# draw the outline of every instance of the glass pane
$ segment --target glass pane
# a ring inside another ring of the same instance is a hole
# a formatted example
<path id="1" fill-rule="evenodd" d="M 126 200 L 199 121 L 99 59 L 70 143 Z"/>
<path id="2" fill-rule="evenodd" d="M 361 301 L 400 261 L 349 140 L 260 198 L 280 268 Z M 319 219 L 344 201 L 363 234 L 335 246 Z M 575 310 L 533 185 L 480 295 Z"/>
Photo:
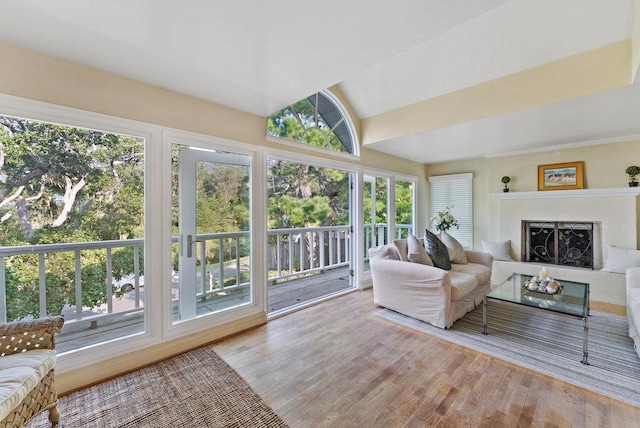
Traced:
<path id="1" fill-rule="evenodd" d="M 395 183 L 395 215 L 396 239 L 400 239 L 407 238 L 409 234 L 413 234 L 413 183 L 411 182 L 396 180 Z"/>
<path id="2" fill-rule="evenodd" d="M 0 165 L 0 268 L 0 288 L 5 290 L 6 300 L 0 302 L 0 322 L 59 315 L 65 318 L 64 328 L 56 338 L 56 350 L 64 352 L 144 331 L 144 225 L 143 221 L 144 179 L 144 142 L 141 138 L 5 116 L 0 116 L 0 145 L 5 159 Z"/>
<path id="3" fill-rule="evenodd" d="M 388 221 L 390 214 L 388 204 L 388 192 L 389 180 L 382 177 L 376 177 L 375 182 L 376 182 L 375 189 L 376 196 L 375 197 L 375 204 L 376 216 L 375 223 L 376 245 L 378 246 L 388 244 Z"/>
<path id="4" fill-rule="evenodd" d="M 363 198 L 364 230 L 364 244 L 365 258 L 364 271 L 369 271 L 368 260 L 368 249 L 388 243 L 388 189 L 389 181 L 387 178 L 364 175 Z"/>
<path id="5" fill-rule="evenodd" d="M 250 232 L 250 156 L 211 151 L 190 149 L 174 144 L 174 158 L 183 164 L 174 166 L 179 180 L 195 180 L 186 192 L 179 181 L 175 187 L 174 200 L 177 205 L 174 210 L 179 218 L 174 227 L 174 268 L 178 273 L 174 276 L 173 289 L 174 322 L 199 316 L 217 313 L 252 301 L 251 283 Z M 189 151 L 190 156 L 177 156 L 180 150 Z M 190 232 L 181 228 L 190 223 L 194 229 Z M 179 252 L 179 246 L 182 241 L 183 251 Z"/>
<path id="6" fill-rule="evenodd" d="M 351 262 L 350 203 L 349 184 L 351 175 L 346 171 L 272 159 L 268 159 L 268 200 L 267 204 L 268 228 L 267 266 L 268 270 L 268 312 L 273 313 L 329 295 L 351 287 L 350 267 Z"/>
<path id="7" fill-rule="evenodd" d="M 331 100 L 321 93 L 316 93 L 290 106 L 284 108 L 270 115 L 267 120 L 267 134 L 273 136 L 335 151 L 350 153 L 354 153 L 354 138 L 347 123 L 348 118 L 343 116 L 340 109 Z"/>

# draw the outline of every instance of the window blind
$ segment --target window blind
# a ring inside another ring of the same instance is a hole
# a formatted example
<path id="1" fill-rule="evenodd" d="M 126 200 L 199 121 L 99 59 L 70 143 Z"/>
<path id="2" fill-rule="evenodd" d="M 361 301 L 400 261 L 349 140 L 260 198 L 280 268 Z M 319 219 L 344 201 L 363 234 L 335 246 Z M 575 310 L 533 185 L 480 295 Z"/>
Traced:
<path id="1" fill-rule="evenodd" d="M 430 195 L 431 209 L 429 220 L 430 221 L 437 211 L 441 211 L 449 207 L 451 214 L 455 217 L 459 224 L 458 230 L 454 227 L 448 230 L 448 233 L 461 243 L 464 248 L 473 248 L 473 222 L 472 173 L 459 174 L 439 176 L 433 176 L 429 178 L 430 184 Z M 429 229 L 435 232 L 433 225 L 430 222 Z"/>

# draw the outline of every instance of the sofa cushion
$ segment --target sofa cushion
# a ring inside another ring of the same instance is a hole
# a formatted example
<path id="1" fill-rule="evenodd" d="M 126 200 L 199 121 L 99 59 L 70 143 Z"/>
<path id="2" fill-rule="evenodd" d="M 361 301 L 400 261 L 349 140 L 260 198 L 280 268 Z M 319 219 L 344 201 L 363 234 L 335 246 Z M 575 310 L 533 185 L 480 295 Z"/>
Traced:
<path id="1" fill-rule="evenodd" d="M 38 384 L 50 370 L 54 368 L 56 358 L 56 354 L 55 350 L 47 349 L 37 349 L 24 352 L 0 357 L 0 420 L 3 420 Z"/>
<path id="2" fill-rule="evenodd" d="M 601 271 L 626 274 L 626 269 L 630 267 L 636 267 L 640 266 L 640 250 L 607 245 L 607 252 L 605 264 Z"/>
<path id="3" fill-rule="evenodd" d="M 424 241 L 425 249 L 432 261 L 434 266 L 446 270 L 451 270 L 451 264 L 447 247 L 438 237 L 427 229 L 425 232 Z"/>
<path id="4" fill-rule="evenodd" d="M 423 242 L 419 240 L 413 235 L 409 235 L 407 239 L 407 257 L 409 261 L 426 265 L 430 266 L 434 266 L 433 262 L 427 253 L 424 247 Z"/>
<path id="5" fill-rule="evenodd" d="M 394 245 L 397 251 L 401 261 L 409 261 L 408 254 L 408 244 L 407 239 L 399 239 L 393 241 L 393 245 Z"/>
<path id="6" fill-rule="evenodd" d="M 461 299 L 477 287 L 479 283 L 477 279 L 474 275 L 462 272 L 451 270 L 449 274 L 451 285 L 451 300 L 454 301 Z"/>
<path id="7" fill-rule="evenodd" d="M 467 260 L 464 248 L 456 239 L 444 231 L 441 235 L 440 240 L 446 245 L 451 263 L 462 264 L 466 264 Z"/>
<path id="8" fill-rule="evenodd" d="M 491 254 L 495 260 L 509 261 L 513 261 L 511 254 L 511 240 L 506 240 L 504 241 L 481 241 L 482 246 L 484 252 Z"/>
<path id="9" fill-rule="evenodd" d="M 451 271 L 461 272 L 475 276 L 479 284 L 489 283 L 492 271 L 491 268 L 487 267 L 486 265 L 474 263 L 469 263 L 465 265 L 457 264 L 452 265 Z"/>
<path id="10" fill-rule="evenodd" d="M 373 247 L 368 250 L 370 260 L 377 259 L 384 259 L 401 260 L 397 250 L 395 246 L 391 245 L 384 245 L 377 247 Z"/>

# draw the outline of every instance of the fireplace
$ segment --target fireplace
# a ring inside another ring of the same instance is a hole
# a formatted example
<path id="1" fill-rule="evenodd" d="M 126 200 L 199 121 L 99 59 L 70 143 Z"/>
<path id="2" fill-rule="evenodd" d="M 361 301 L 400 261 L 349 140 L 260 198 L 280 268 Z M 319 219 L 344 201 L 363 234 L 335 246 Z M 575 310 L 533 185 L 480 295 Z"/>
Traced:
<path id="1" fill-rule="evenodd" d="M 522 251 L 522 261 L 592 269 L 594 268 L 594 222 L 538 221 L 523 220 L 522 225 L 522 236 L 523 240 Z"/>

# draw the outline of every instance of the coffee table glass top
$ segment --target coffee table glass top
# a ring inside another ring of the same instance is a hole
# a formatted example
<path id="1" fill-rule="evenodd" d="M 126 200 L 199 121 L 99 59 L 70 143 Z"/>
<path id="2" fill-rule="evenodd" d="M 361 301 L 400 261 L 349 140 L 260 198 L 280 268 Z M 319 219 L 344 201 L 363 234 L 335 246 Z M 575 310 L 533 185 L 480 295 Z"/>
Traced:
<path id="1" fill-rule="evenodd" d="M 589 304 L 589 283 L 584 283 L 556 279 L 563 287 L 561 293 L 552 295 L 547 294 L 535 291 L 530 291 L 524 287 L 525 282 L 531 279 L 532 275 L 528 275 L 515 273 L 510 277 L 489 293 L 487 297 L 491 298 L 549 310 L 556 312 L 583 317 L 588 316 Z"/>

